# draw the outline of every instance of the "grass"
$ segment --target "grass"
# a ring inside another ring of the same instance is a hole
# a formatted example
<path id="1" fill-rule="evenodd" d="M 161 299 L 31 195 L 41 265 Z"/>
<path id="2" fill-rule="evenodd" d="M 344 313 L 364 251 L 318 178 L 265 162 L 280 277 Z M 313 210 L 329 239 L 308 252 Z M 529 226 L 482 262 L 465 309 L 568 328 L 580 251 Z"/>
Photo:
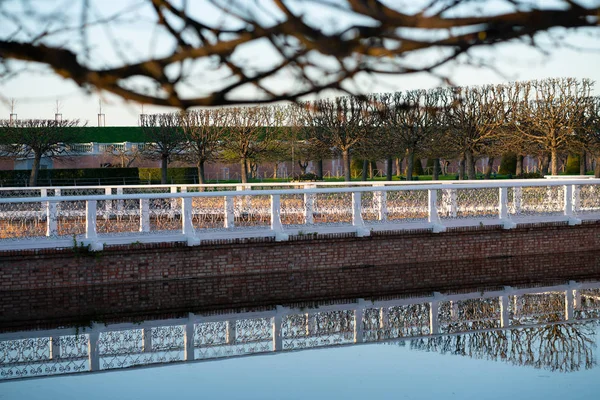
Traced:
<path id="1" fill-rule="evenodd" d="M 249 179 L 247 183 L 285 183 L 292 182 L 291 179 L 279 178 L 263 178 L 261 179 Z M 240 184 L 239 180 L 211 180 L 206 183 L 213 184 Z M 439 180 L 457 180 L 457 175 L 453 174 L 446 175 L 440 175 Z M 414 180 L 419 181 L 423 181 L 432 180 L 432 175 L 422 175 L 420 176 L 413 177 Z M 337 178 L 325 178 L 322 182 L 343 182 L 345 181 L 343 177 Z M 367 179 L 367 182 L 387 181 L 385 177 L 376 177 L 372 179 Z M 501 175 L 497 174 L 492 180 L 497 179 L 509 179 L 508 175 Z M 394 175 L 392 181 L 405 181 L 405 177 L 399 177 Z M 353 178 L 351 182 L 361 182 L 361 178 Z M 476 179 L 484 179 L 484 174 L 478 174 Z M 306 181 L 306 183 L 310 183 L 310 181 Z"/>

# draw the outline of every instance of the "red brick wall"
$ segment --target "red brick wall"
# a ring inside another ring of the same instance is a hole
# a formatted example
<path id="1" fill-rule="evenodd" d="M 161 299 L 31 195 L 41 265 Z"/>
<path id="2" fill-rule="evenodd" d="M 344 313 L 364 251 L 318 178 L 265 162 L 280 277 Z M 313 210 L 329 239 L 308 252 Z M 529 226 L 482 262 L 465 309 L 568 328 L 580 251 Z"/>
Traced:
<path id="1" fill-rule="evenodd" d="M 270 240 L 239 241 L 234 243 L 216 242 L 188 248 L 182 244 L 114 246 L 97 253 L 76 253 L 72 250 L 17 251 L 0 253 L 0 292 L 18 290 L 38 289 L 121 283 L 133 283 L 179 279 L 238 276 L 253 274 L 300 273 L 315 271 L 334 271 L 352 276 L 359 270 L 368 270 L 372 267 L 392 266 L 397 271 L 402 271 L 401 277 L 405 289 L 451 287 L 467 284 L 506 284 L 510 281 L 531 281 L 561 276 L 570 277 L 593 275 L 600 271 L 600 265 L 575 264 L 547 269 L 544 265 L 523 267 L 514 266 L 500 273 L 498 266 L 511 257 L 600 250 L 600 223 L 575 226 L 554 225 L 520 228 L 512 230 L 492 229 L 473 229 L 435 234 L 428 232 L 414 232 L 379 234 L 368 238 L 342 237 L 315 238 L 303 236 L 287 242 L 274 242 Z M 495 260 L 493 269 L 473 260 Z M 323 285 L 323 293 L 327 292 L 329 284 L 318 281 L 313 285 Z"/>

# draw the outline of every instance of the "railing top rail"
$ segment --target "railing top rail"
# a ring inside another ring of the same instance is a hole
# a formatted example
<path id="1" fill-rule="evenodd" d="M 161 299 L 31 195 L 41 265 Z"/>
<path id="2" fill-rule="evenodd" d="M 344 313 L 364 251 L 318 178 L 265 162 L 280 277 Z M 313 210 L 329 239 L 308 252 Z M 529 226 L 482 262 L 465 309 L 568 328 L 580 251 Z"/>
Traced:
<path id="1" fill-rule="evenodd" d="M 114 188 L 131 189 L 142 188 L 146 189 L 159 188 L 169 188 L 173 187 L 184 188 L 232 188 L 241 186 L 250 188 L 255 187 L 281 187 L 296 186 L 303 187 L 307 185 L 322 186 L 326 187 L 333 186 L 361 187 L 396 186 L 460 185 L 470 185 L 496 187 L 535 186 L 553 186 L 569 184 L 583 185 L 594 184 L 598 184 L 600 179 L 596 178 L 588 178 L 584 180 L 579 178 L 561 179 L 551 179 L 553 180 L 541 179 L 522 179 L 500 180 L 473 180 L 451 181 L 444 180 L 430 181 L 389 181 L 319 182 L 305 181 L 301 182 L 249 183 L 198 184 L 169 184 L 143 185 L 94 185 L 60 186 L 8 187 L 0 187 L 0 191 L 23 190 L 38 190 L 43 189 L 50 190 L 97 189 Z"/>
<path id="2" fill-rule="evenodd" d="M 173 193 L 138 193 L 118 195 L 92 195 L 32 197 L 9 198 L 0 198 L 0 203 L 31 202 L 37 202 L 46 201 L 55 202 L 59 201 L 112 200 L 155 199 L 210 197 L 237 196 L 246 196 L 257 195 L 262 196 L 277 195 L 311 194 L 342 193 L 384 191 L 435 190 L 452 189 L 475 189 L 521 187 L 541 187 L 571 185 L 582 185 L 581 180 L 566 180 L 562 181 L 532 180 L 515 181 L 500 182 L 454 183 L 450 184 L 444 183 L 438 184 L 379 186 L 369 186 L 330 188 L 262 190 L 220 191 Z M 600 179 L 586 180 L 586 185 L 600 185 Z"/>

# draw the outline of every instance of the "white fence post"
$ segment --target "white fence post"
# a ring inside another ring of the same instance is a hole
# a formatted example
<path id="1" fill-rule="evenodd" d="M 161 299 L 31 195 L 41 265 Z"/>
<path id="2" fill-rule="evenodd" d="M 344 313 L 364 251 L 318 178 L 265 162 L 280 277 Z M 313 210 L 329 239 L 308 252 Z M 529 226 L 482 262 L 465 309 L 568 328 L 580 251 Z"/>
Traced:
<path id="1" fill-rule="evenodd" d="M 273 351 L 279 351 L 283 349 L 282 326 L 282 318 L 284 313 L 286 309 L 280 306 L 277 306 L 276 309 L 277 310 L 275 315 L 272 319 L 272 332 L 273 348 L 272 346 Z"/>
<path id="2" fill-rule="evenodd" d="M 143 328 L 142 330 L 143 342 L 143 352 L 146 353 L 152 352 L 152 328 Z"/>
<path id="3" fill-rule="evenodd" d="M 89 333 L 88 345 L 88 349 L 89 371 L 98 371 L 100 368 L 100 364 L 98 346 L 99 339 L 100 333 L 94 330 Z"/>
<path id="4" fill-rule="evenodd" d="M 141 199 L 140 202 L 140 224 L 139 231 L 142 232 L 149 232 L 150 230 L 150 216 L 149 203 L 149 199 Z"/>
<path id="5" fill-rule="evenodd" d="M 47 224 L 46 229 L 46 236 L 50 237 L 53 236 L 57 236 L 58 232 L 57 227 L 57 203 L 53 201 L 45 201 L 46 211 L 46 222 Z"/>
<path id="6" fill-rule="evenodd" d="M 356 307 L 354 311 L 354 343 L 363 343 L 363 322 L 365 303 L 364 299 L 359 299 Z"/>
<path id="7" fill-rule="evenodd" d="M 439 303 L 437 300 L 433 300 L 433 301 L 429 303 L 430 307 L 429 320 L 429 330 L 431 335 L 440 333 L 439 332 Z"/>
<path id="8" fill-rule="evenodd" d="M 105 201 L 105 210 L 108 214 L 112 213 L 112 199 L 111 201 L 110 199 Z M 111 187 L 107 187 L 106 189 L 105 187 L 105 195 L 107 196 L 111 196 L 112 194 L 112 189 Z"/>
<path id="9" fill-rule="evenodd" d="M 443 226 L 440 220 L 437 209 L 437 189 L 428 189 L 428 221 L 431 225 L 433 233 L 445 232 L 446 228 L 447 227 Z"/>
<path id="10" fill-rule="evenodd" d="M 315 194 L 309 193 L 304 193 L 304 214 L 305 224 L 314 224 L 314 206 Z M 308 184 L 303 187 L 306 189 L 312 189 L 316 185 Z"/>
<path id="11" fill-rule="evenodd" d="M 447 216 L 453 218 L 457 218 L 457 193 L 456 189 L 442 189 L 442 201 L 443 207 L 442 212 Z"/>
<path id="12" fill-rule="evenodd" d="M 581 210 L 581 186 L 579 185 L 573 185 L 572 192 L 572 208 L 575 215 L 579 215 L 578 214 Z"/>
<path id="13" fill-rule="evenodd" d="M 194 348 L 194 322 L 191 321 L 193 314 L 191 314 L 185 326 L 184 337 L 184 357 L 185 361 L 191 361 L 195 359 Z"/>
<path id="14" fill-rule="evenodd" d="M 97 228 L 96 224 L 97 212 L 97 200 L 86 200 L 86 225 L 85 235 L 86 243 L 91 251 L 101 251 L 103 248 L 103 244 L 97 241 Z"/>
<path id="15" fill-rule="evenodd" d="M 502 225 L 504 229 L 512 229 L 516 227 L 516 224 L 512 221 L 510 219 L 508 212 L 508 189 L 505 187 L 501 187 L 499 190 L 499 218 Z"/>
<path id="16" fill-rule="evenodd" d="M 509 302 L 508 295 L 504 295 L 499 297 L 500 309 L 500 324 L 502 328 L 506 328 L 510 325 L 509 312 Z"/>
<path id="17" fill-rule="evenodd" d="M 289 236 L 285 234 L 282 226 L 280 213 L 281 213 L 280 195 L 271 195 L 271 208 L 270 212 L 271 216 L 271 229 L 275 236 L 275 241 L 283 241 L 288 240 Z"/>
<path id="18" fill-rule="evenodd" d="M 513 202 L 514 214 L 517 215 L 521 214 L 522 208 L 522 191 L 523 193 L 522 187 L 518 186 L 513 188 Z"/>
<path id="19" fill-rule="evenodd" d="M 124 208 L 124 200 L 121 199 L 116 201 L 117 205 L 117 207 L 116 207 L 118 212 L 122 212 Z M 119 187 L 116 189 L 117 195 L 123 195 L 123 189 L 122 187 Z"/>
<path id="20" fill-rule="evenodd" d="M 574 289 L 570 288 L 565 291 L 565 320 L 569 321 L 574 319 L 574 301 L 573 290 Z"/>
<path id="21" fill-rule="evenodd" d="M 387 221 L 388 210 L 387 209 L 387 191 L 374 191 L 373 196 L 376 207 L 378 214 L 378 220 L 383 221 Z M 374 184 L 373 187 L 378 187 L 385 186 L 384 184 Z"/>
<path id="22" fill-rule="evenodd" d="M 192 213 L 192 197 L 186 197 L 181 199 L 181 210 L 182 232 L 187 241 L 188 246 L 194 246 L 200 244 L 200 240 L 195 237 L 195 231 L 193 226 Z"/>
<path id="23" fill-rule="evenodd" d="M 225 196 L 224 205 L 224 228 L 231 229 L 235 228 L 234 227 L 234 216 L 235 218 L 234 209 L 234 201 L 233 196 Z"/>
<path id="24" fill-rule="evenodd" d="M 236 320 L 234 319 L 235 320 L 230 320 L 226 321 L 226 343 L 230 345 L 235 344 L 236 342 Z"/>
<path id="25" fill-rule="evenodd" d="M 370 231 L 365 228 L 364 222 L 362 216 L 362 211 L 361 192 L 352 192 L 352 225 L 356 228 L 356 237 L 364 237 L 370 235 Z"/>
<path id="26" fill-rule="evenodd" d="M 564 214 L 567 219 L 569 225 L 576 225 L 581 224 L 581 220 L 575 217 L 574 212 L 574 204 L 573 200 L 574 196 L 574 192 L 573 189 L 575 185 L 564 185 Z"/>

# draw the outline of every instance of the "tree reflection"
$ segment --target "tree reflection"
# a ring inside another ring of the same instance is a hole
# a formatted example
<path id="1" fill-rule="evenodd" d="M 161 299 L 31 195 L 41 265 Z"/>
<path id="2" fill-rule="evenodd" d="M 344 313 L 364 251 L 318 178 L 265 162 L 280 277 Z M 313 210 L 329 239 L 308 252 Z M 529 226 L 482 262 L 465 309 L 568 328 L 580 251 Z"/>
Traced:
<path id="1" fill-rule="evenodd" d="M 414 339 L 410 341 L 410 348 L 415 350 L 439 352 L 443 354 L 452 354 L 496 361 L 502 361 L 521 366 L 530 366 L 551 371 L 570 372 L 592 368 L 597 364 L 593 352 L 596 346 L 593 337 L 596 333 L 597 322 L 584 324 L 553 324 L 544 326 L 515 329 L 478 332 L 455 335 Z"/>

